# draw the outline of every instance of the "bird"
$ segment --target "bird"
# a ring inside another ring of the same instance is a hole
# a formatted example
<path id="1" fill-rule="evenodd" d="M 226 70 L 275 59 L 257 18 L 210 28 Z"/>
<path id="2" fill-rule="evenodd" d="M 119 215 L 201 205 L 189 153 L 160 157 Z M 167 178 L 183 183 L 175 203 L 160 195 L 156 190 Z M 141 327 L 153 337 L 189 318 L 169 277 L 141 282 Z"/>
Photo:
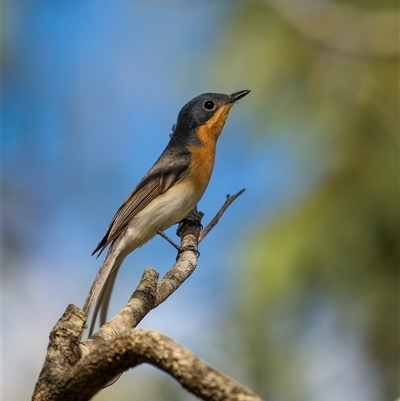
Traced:
<path id="1" fill-rule="evenodd" d="M 118 271 L 126 256 L 153 238 L 158 232 L 162 232 L 183 219 L 198 203 L 204 194 L 210 180 L 214 165 L 217 141 L 221 133 L 231 108 L 237 101 L 248 94 L 251 90 L 242 90 L 229 95 L 217 93 L 204 93 L 189 101 L 180 111 L 168 144 L 158 159 L 122 204 L 112 219 L 103 237 L 91 255 L 98 253 L 97 257 L 110 245 L 107 255 L 99 270 L 83 308 L 88 317 L 94 304 L 97 301 L 93 316 L 89 336 L 92 332 L 100 309 L 100 326 L 104 325 L 112 291 Z"/>

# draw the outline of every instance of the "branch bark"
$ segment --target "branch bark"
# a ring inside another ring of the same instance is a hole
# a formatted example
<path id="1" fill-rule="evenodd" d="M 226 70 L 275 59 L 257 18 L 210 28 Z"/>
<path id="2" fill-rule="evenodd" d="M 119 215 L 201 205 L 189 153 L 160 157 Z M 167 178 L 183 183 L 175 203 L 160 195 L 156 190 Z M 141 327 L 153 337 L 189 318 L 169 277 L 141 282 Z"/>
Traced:
<path id="1" fill-rule="evenodd" d="M 112 379 L 126 370 L 137 366 L 142 363 L 149 363 L 159 368 L 172 376 L 187 390 L 204 400 L 245 401 L 258 401 L 262 400 L 254 393 L 210 366 L 179 344 L 166 336 L 153 330 L 136 329 L 127 331 L 120 336 L 107 343 L 104 343 L 80 361 L 66 373 L 64 381 L 58 384 L 64 389 L 62 398 L 54 398 L 54 400 L 88 400 L 104 387 L 104 382 Z"/>
<path id="2" fill-rule="evenodd" d="M 127 305 L 112 319 L 104 325 L 91 337 L 83 342 L 79 342 L 86 324 L 87 317 L 82 310 L 73 305 L 69 305 L 66 311 L 51 332 L 47 356 L 35 389 L 33 400 L 88 400 L 104 387 L 115 382 L 125 370 L 143 363 L 152 364 L 174 377 L 184 388 L 204 400 L 225 401 L 261 401 L 260 397 L 195 356 L 181 345 L 160 333 L 152 330 L 134 329 L 137 325 L 149 312 L 167 299 L 192 273 L 196 267 L 199 255 L 197 250 L 200 233 L 202 213 L 198 213 L 196 209 L 188 215 L 178 229 L 178 233 L 181 237 L 181 249 L 176 262 L 169 272 L 158 282 L 158 272 L 152 269 L 146 269 L 137 288 L 132 295 Z M 203 239 L 216 224 L 227 208 L 244 190 L 232 197 L 228 196 L 224 205 L 204 231 Z"/>
<path id="3" fill-rule="evenodd" d="M 211 221 L 202 231 L 200 234 L 198 242 L 200 243 L 209 233 L 218 223 L 220 219 L 225 212 L 232 203 L 235 200 L 241 195 L 244 193 L 245 189 L 243 187 L 243 189 L 239 191 L 239 192 L 232 196 L 228 195 L 226 196 L 226 200 L 218 212 Z"/>

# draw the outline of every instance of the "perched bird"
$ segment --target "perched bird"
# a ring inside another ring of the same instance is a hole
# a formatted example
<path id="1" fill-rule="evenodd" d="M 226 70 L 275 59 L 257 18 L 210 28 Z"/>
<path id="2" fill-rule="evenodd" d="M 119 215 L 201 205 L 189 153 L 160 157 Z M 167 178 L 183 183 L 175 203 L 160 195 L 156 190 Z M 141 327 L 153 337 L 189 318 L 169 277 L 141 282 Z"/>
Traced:
<path id="1" fill-rule="evenodd" d="M 211 176 L 214 164 L 217 140 L 221 133 L 230 110 L 234 103 L 248 94 L 250 90 L 243 90 L 230 95 L 213 93 L 205 93 L 194 98 L 181 109 L 168 145 L 158 159 L 121 206 L 113 218 L 104 236 L 92 254 L 100 253 L 111 243 L 109 250 L 93 284 L 83 309 L 88 315 L 97 299 L 91 330 L 92 333 L 97 314 L 101 308 L 100 324 L 104 324 L 113 286 L 120 266 L 127 255 L 154 237 L 158 231 L 163 231 L 182 220 L 197 204 L 205 192 Z"/>

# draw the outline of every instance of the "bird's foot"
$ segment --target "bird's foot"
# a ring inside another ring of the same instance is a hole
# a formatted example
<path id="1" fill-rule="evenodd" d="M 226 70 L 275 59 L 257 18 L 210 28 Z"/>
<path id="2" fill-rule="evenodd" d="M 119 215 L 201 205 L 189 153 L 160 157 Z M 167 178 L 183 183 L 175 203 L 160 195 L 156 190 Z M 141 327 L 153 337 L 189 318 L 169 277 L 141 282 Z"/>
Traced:
<path id="1" fill-rule="evenodd" d="M 176 259 L 178 260 L 179 257 L 181 253 L 188 251 L 194 252 L 197 258 L 201 257 L 200 256 L 200 253 L 196 247 L 192 245 L 187 245 L 189 246 L 180 247 L 179 251 L 178 249 L 178 254 Z"/>
<path id="2" fill-rule="evenodd" d="M 189 212 L 187 216 L 179 222 L 178 227 L 176 232 L 177 236 L 181 237 L 181 230 L 184 224 L 188 223 L 191 224 L 198 225 L 201 231 L 203 227 L 201 223 L 201 220 L 204 215 L 204 213 L 200 211 L 197 210 L 196 206 L 191 212 Z"/>

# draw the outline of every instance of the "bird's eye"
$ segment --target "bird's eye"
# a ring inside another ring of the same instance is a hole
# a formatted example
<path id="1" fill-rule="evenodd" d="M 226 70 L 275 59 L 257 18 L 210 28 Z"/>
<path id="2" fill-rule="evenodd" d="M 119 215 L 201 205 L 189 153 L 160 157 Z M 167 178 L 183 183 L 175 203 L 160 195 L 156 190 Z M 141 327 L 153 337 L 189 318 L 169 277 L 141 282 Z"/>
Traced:
<path id="1" fill-rule="evenodd" d="M 204 108 L 207 110 L 213 110 L 215 107 L 215 103 L 211 101 L 206 101 L 204 104 Z"/>

